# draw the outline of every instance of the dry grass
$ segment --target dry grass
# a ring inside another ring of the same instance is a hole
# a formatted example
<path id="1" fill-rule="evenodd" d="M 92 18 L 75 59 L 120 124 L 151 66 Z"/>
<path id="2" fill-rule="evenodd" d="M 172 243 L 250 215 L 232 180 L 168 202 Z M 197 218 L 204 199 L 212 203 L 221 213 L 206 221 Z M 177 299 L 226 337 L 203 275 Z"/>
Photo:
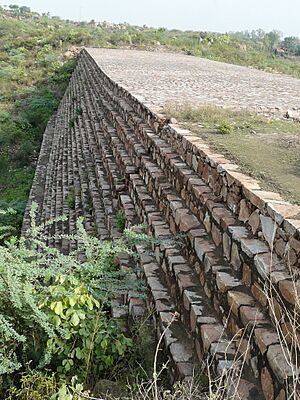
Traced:
<path id="1" fill-rule="evenodd" d="M 165 107 L 164 112 L 167 116 L 176 118 L 183 127 L 202 137 L 214 150 L 225 155 L 229 160 L 240 165 L 242 171 L 260 180 L 264 189 L 277 191 L 290 202 L 300 203 L 300 123 L 275 117 L 268 117 L 247 111 L 236 111 L 210 106 L 194 107 L 188 104 L 179 106 L 171 104 Z M 225 135 L 219 134 L 219 127 L 225 124 L 230 126 L 230 133 Z"/>

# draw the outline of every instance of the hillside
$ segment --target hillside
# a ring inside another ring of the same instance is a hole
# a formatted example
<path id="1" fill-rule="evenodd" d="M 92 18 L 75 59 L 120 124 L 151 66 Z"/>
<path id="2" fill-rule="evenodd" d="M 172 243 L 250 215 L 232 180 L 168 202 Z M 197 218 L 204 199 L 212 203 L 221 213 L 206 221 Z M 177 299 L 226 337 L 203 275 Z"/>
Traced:
<path id="1" fill-rule="evenodd" d="M 0 207 L 5 208 L 11 206 L 19 212 L 11 218 L 10 222 L 19 230 L 25 205 L 30 188 L 42 135 L 49 117 L 54 112 L 65 89 L 74 65 L 74 60 L 68 58 L 70 52 L 65 52 L 72 46 L 145 48 L 151 50 L 176 51 L 230 63 L 245 65 L 277 73 L 285 73 L 300 77 L 300 66 L 296 57 L 300 48 L 296 38 L 285 38 L 281 44 L 281 38 L 275 31 L 267 33 L 260 30 L 251 32 L 224 34 L 171 30 L 132 26 L 125 24 L 98 23 L 94 21 L 78 23 L 32 12 L 28 7 L 9 6 L 8 8 L 0 8 L 1 33 L 0 54 L 0 164 L 1 171 L 0 182 Z M 290 46 L 284 57 L 275 56 L 273 49 L 277 46 Z"/>

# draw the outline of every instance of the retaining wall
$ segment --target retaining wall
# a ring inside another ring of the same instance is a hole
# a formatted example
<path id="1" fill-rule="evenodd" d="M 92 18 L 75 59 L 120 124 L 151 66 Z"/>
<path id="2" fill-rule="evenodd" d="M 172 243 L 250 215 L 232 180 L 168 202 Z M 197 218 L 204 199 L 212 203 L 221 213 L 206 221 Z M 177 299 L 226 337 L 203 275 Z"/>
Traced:
<path id="1" fill-rule="evenodd" d="M 261 190 L 258 182 L 240 172 L 238 166 L 231 163 L 221 155 L 213 153 L 201 139 L 189 132 L 172 125 L 109 78 L 100 68 L 87 51 L 83 50 L 58 113 L 61 122 L 55 122 L 53 143 L 63 143 L 63 147 L 51 145 L 50 163 L 44 180 L 40 178 L 45 157 L 41 154 L 28 208 L 33 199 L 40 200 L 37 181 L 46 183 L 40 214 L 41 221 L 64 212 L 70 216 L 67 225 L 55 227 L 57 231 L 74 232 L 75 218 L 84 214 L 88 230 L 96 232 L 101 239 L 114 238 L 120 235 L 114 221 L 119 207 L 123 210 L 128 225 L 137 222 L 146 222 L 151 235 L 160 240 L 181 235 L 175 242 L 153 243 L 153 255 L 149 256 L 147 249 L 138 246 L 142 274 L 149 288 L 148 306 L 154 309 L 156 330 L 161 334 L 175 314 L 179 317 L 167 330 L 164 340 L 173 379 L 183 379 L 192 376 L 194 368 L 206 366 L 208 360 L 215 375 L 244 361 L 244 371 L 238 383 L 234 376 L 228 388 L 234 398 L 249 398 L 286 399 L 291 390 L 295 377 L 293 360 L 288 361 L 283 352 L 299 340 L 287 315 L 293 313 L 298 304 L 298 290 L 297 275 L 292 278 L 299 265 L 300 241 L 300 207 L 286 203 L 278 194 Z M 137 313 L 142 304 L 132 293 L 127 298 L 130 310 Z M 68 193 L 75 187 L 75 211 L 68 210 L 67 202 Z M 86 212 L 85 203 L 91 203 L 91 213 Z M 81 114 L 75 113 L 79 106 L 82 110 Z M 60 246 L 64 243 L 53 243 Z"/>

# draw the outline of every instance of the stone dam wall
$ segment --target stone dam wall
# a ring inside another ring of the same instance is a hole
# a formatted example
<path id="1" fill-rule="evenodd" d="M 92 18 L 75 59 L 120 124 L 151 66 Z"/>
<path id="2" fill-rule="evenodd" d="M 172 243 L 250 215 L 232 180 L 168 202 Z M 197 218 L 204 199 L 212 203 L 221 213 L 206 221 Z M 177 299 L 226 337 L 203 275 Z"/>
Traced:
<path id="1" fill-rule="evenodd" d="M 125 301 L 133 318 L 142 314 L 146 307 L 154 309 L 154 326 L 158 334 L 163 331 L 176 311 L 180 317 L 167 329 L 164 339 L 164 351 L 170 362 L 169 369 L 172 380 L 181 380 L 190 378 L 196 369 L 209 364 L 213 374 L 219 375 L 227 369 L 245 364 L 240 378 L 233 376 L 228 390 L 232 398 L 286 400 L 293 389 L 296 367 L 285 351 L 298 340 L 298 332 L 287 316 L 298 308 L 298 287 L 296 271 L 300 261 L 300 207 L 287 203 L 277 194 L 262 190 L 257 182 L 241 173 L 238 167 L 219 154 L 214 154 L 202 140 L 190 132 L 169 123 L 108 77 L 86 50 L 82 50 L 68 88 L 57 112 L 48 123 L 24 220 L 23 233 L 29 225 L 29 212 L 32 201 L 39 202 L 38 219 L 40 223 L 64 214 L 68 219 L 44 230 L 49 242 L 67 252 L 76 244 L 59 239 L 51 239 L 50 234 L 75 233 L 77 217 L 84 216 L 86 230 L 103 240 L 119 238 L 121 234 L 116 225 L 116 213 L 122 208 L 128 226 L 138 223 L 147 223 L 149 234 L 162 241 L 152 245 L 152 255 L 144 246 L 137 246 L 141 275 L 147 284 L 149 295 L 146 303 L 132 292 L 115 302 Z M 176 244 L 163 241 L 177 234 L 183 235 Z M 120 268 L 127 269 L 131 260 L 120 257 Z M 75 209 L 68 207 L 68 195 L 74 193 Z"/>

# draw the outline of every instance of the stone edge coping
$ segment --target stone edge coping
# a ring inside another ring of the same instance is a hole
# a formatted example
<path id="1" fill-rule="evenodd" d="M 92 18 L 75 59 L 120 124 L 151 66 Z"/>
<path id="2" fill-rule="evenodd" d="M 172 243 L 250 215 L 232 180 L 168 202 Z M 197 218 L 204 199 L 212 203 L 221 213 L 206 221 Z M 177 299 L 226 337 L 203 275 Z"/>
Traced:
<path id="1" fill-rule="evenodd" d="M 241 172 L 239 165 L 233 163 L 224 157 L 224 155 L 215 153 L 204 140 L 187 129 L 182 129 L 179 125 L 169 123 L 163 126 L 174 134 L 181 137 L 192 145 L 196 152 L 212 166 L 216 168 L 218 173 L 223 176 L 226 175 L 226 178 L 234 184 L 242 187 L 245 198 L 261 211 L 266 210 L 268 216 L 272 218 L 278 225 L 282 225 L 284 229 L 291 236 L 300 235 L 300 206 L 291 204 L 283 199 L 279 193 L 267 191 L 263 190 L 257 180 Z M 165 116 L 161 114 L 162 108 L 148 103 L 144 103 L 142 97 L 129 92 L 129 88 L 116 82 L 104 71 L 96 60 L 92 56 L 84 47 L 81 52 L 83 55 L 88 54 L 98 66 L 103 75 L 129 98 L 140 107 L 149 115 L 149 119 L 158 123 L 163 123 Z"/>
<path id="2" fill-rule="evenodd" d="M 242 187 L 245 198 L 261 211 L 266 210 L 268 215 L 279 225 L 283 224 L 284 228 L 293 237 L 297 232 L 300 236 L 300 206 L 292 204 L 282 198 L 280 194 L 276 192 L 266 191 L 261 188 L 259 181 L 245 174 L 240 171 L 240 166 L 229 161 L 221 154 L 214 153 L 206 142 L 198 136 L 186 129 L 182 129 L 179 125 L 172 124 L 168 124 L 168 129 L 175 134 L 179 136 L 191 143 L 206 161 L 210 165 L 215 167 L 220 175 L 226 175 L 227 180 L 232 182 L 230 186 L 234 184 Z M 147 106 L 152 113 L 155 113 L 155 108 Z M 158 118 L 162 118 L 162 115 L 156 114 Z"/>

